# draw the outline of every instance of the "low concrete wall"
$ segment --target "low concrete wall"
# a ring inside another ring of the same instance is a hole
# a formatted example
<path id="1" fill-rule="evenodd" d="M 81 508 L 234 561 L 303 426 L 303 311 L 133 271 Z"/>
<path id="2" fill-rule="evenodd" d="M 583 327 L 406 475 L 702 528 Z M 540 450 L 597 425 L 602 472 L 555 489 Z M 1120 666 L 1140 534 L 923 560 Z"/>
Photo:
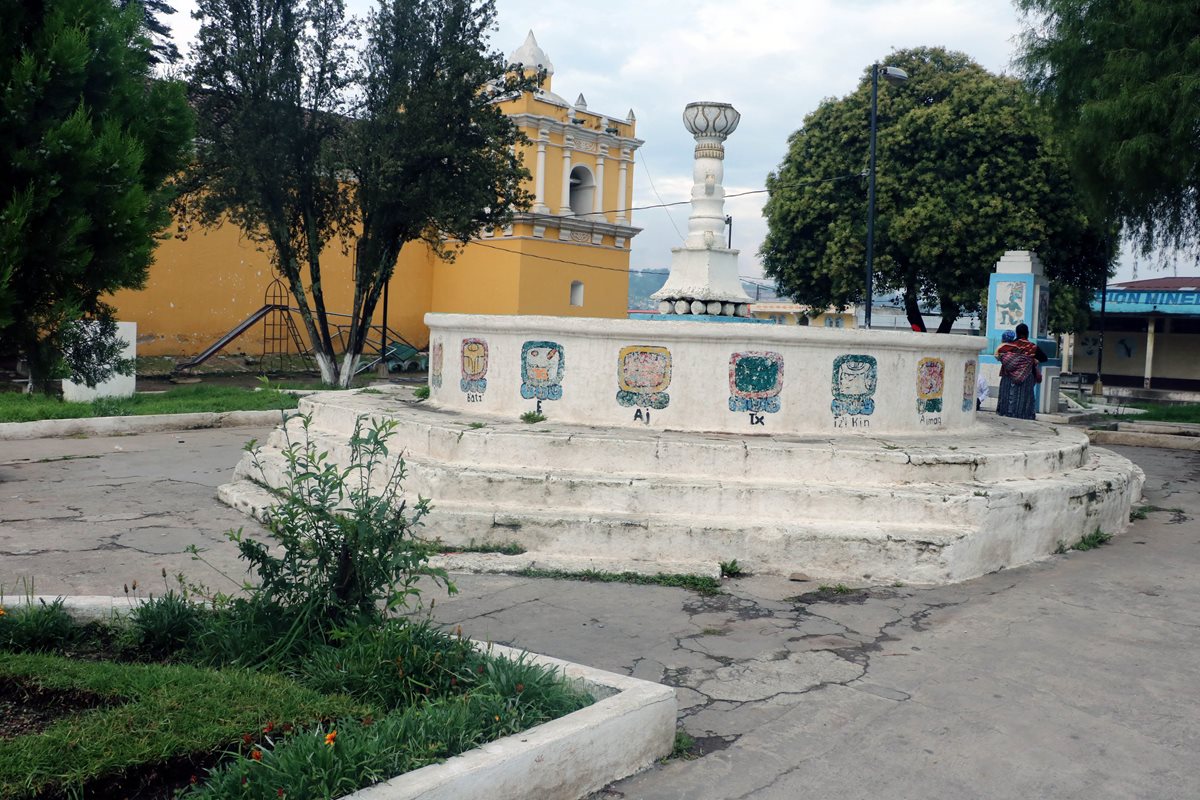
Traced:
<path id="1" fill-rule="evenodd" d="M 961 431 L 975 425 L 975 377 L 982 340 L 975 337 L 846 329 L 682 322 L 429 314 L 425 320 L 431 331 L 429 382 L 432 402 L 443 408 L 515 418 L 528 411 L 539 411 L 555 421 L 594 425 L 740 433 L 808 433 L 841 434 Z"/>
<path id="2" fill-rule="evenodd" d="M 114 436 L 161 431 L 234 427 L 267 426 L 280 423 L 282 414 L 277 410 L 206 412 L 177 414 L 141 415 L 44 420 L 25 422 L 0 423 L 0 440 L 24 440 L 78 436 Z"/>
<path id="3" fill-rule="evenodd" d="M 476 643 L 492 655 L 514 659 L 524 657 L 529 662 L 553 668 L 594 696 L 597 702 L 572 714 L 490 743 L 447 760 L 380 783 L 346 796 L 354 800 L 460 800 L 471 797 L 492 800 L 579 800 L 612 782 L 641 771 L 672 751 L 676 727 L 677 702 L 674 690 L 670 687 L 500 645 Z M 76 618 L 94 620 L 124 614 L 144 600 L 121 597 L 88 596 L 64 598 L 64 607 Z M 54 597 L 19 598 L 34 603 Z"/>

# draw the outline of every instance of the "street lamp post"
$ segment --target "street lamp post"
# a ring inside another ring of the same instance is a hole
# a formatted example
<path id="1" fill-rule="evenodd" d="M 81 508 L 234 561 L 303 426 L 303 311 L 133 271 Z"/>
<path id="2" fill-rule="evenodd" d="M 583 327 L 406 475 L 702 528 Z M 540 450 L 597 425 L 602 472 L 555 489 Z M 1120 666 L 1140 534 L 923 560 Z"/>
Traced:
<path id="1" fill-rule="evenodd" d="M 876 182 L 877 101 L 878 93 L 878 81 L 881 74 L 889 83 L 899 84 L 908 80 L 907 72 L 897 67 L 882 66 L 876 63 L 871 66 L 871 93 L 868 186 L 867 245 L 866 276 L 866 301 L 864 319 L 864 327 L 870 329 L 873 298 L 873 265 Z"/>

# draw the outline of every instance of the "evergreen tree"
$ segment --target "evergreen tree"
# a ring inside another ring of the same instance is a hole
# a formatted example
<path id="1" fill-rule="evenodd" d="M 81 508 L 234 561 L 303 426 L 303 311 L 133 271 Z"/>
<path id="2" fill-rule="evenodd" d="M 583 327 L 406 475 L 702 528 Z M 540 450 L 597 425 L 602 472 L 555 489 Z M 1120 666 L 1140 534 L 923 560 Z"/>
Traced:
<path id="1" fill-rule="evenodd" d="M 1099 213 L 1119 220 L 1145 251 L 1157 246 L 1200 248 L 1200 45 L 1200 13 L 1195 0 L 1104 0 L 1017 0 L 1017 6 L 1028 14 L 1019 61 L 1027 82 L 1057 125 L 1078 176 Z"/>
<path id="2" fill-rule="evenodd" d="M 886 63 L 904 69 L 911 78 L 902 85 L 879 88 L 877 193 L 875 239 L 875 290 L 901 294 L 910 322 L 924 329 L 919 307 L 938 305 L 943 316 L 938 331 L 946 333 L 961 314 L 979 310 L 994 262 L 1008 249 L 1037 250 L 1053 282 L 1060 286 L 1096 287 L 1112 261 L 1115 237 L 1086 215 L 1061 155 L 1039 125 L 1031 103 L 1017 80 L 990 74 L 963 54 L 936 48 L 919 48 L 892 53 Z M 779 170 L 768 177 L 768 233 L 761 250 L 766 274 L 775 279 L 783 293 L 813 307 L 844 306 L 864 300 L 867 196 L 865 174 L 869 149 L 870 71 L 856 91 L 845 98 L 824 100 L 790 139 L 788 152 Z M 1075 326 L 1079 320 L 1060 305 L 1059 325 Z"/>
<path id="3" fill-rule="evenodd" d="M 104 294 L 144 284 L 157 235 L 168 223 L 169 180 L 185 163 L 190 141 L 192 116 L 181 84 L 151 80 L 138 9 L 122 11 L 110 3 L 91 0 L 0 0 L 0 17 L 5 20 L 6 34 L 0 41 L 0 163 L 0 342 L 23 353 L 35 380 L 48 389 L 47 381 L 61 373 L 64 330 L 79 317 L 105 318 L 111 313 L 103 301 Z"/>

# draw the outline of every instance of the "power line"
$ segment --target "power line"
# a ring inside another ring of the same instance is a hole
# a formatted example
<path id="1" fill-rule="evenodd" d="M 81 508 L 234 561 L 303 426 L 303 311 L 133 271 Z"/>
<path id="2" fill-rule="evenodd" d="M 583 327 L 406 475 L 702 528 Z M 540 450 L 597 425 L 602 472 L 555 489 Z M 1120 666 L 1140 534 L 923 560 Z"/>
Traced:
<path id="1" fill-rule="evenodd" d="M 504 247 L 477 240 L 472 240 L 471 245 L 519 255 L 524 257 L 598 270 L 618 272 L 624 274 L 664 274 L 664 270 L 639 270 L 616 268 L 529 253 L 512 248 Z M 738 275 L 739 279 L 762 286 L 773 286 L 773 283 L 764 282 L 762 279 Z"/>
<path id="2" fill-rule="evenodd" d="M 661 207 L 665 209 L 670 206 L 683 204 L 679 202 L 668 204 L 664 203 L 654 184 L 643 154 L 639 151 L 637 155 L 641 163 L 652 190 L 659 201 Z M 669 211 L 666 213 L 679 239 L 683 242 L 684 238 Z"/>
<path id="3" fill-rule="evenodd" d="M 608 209 L 597 212 L 575 212 L 567 214 L 558 214 L 546 215 L 557 219 L 570 218 L 590 217 L 596 214 L 622 214 L 630 212 L 656 209 L 691 204 L 692 200 L 685 200 L 669 202 L 661 202 L 661 198 L 655 189 L 655 194 L 661 203 L 615 209 Z M 854 178 L 862 178 L 861 172 L 827 178 L 816 179 L 791 183 L 777 183 L 775 188 L 789 188 L 815 185 Z M 766 188 L 726 194 L 725 199 L 765 193 L 772 191 Z M 674 220 L 668 215 L 674 227 Z M 655 187 L 651 181 L 652 190 Z M 676 233 L 680 234 L 677 226 Z M 649 174 L 647 169 L 647 179 Z"/>
<path id="4" fill-rule="evenodd" d="M 650 270 L 636 270 L 608 267 L 571 260 L 539 255 L 492 244 L 474 238 L 470 244 L 503 252 L 518 254 L 524 257 L 585 268 L 617 272 L 625 274 L 654 272 Z M 690 200 L 615 209 L 610 209 L 600 212 L 547 215 L 557 219 L 590 216 L 596 213 L 606 214 L 613 213 L 621 213 L 690 204 Z M 814 185 L 861 177 L 861 172 L 831 177 L 791 183 L 777 183 L 775 188 Z M 772 190 L 764 188 L 728 194 L 724 198 L 738 197 L 766 193 Z M 762 286 L 774 286 L 773 282 L 763 282 L 762 279 L 738 275 L 739 279 Z M 683 239 L 676 226 L 676 233 Z M 674 220 L 668 215 L 674 228 Z"/>

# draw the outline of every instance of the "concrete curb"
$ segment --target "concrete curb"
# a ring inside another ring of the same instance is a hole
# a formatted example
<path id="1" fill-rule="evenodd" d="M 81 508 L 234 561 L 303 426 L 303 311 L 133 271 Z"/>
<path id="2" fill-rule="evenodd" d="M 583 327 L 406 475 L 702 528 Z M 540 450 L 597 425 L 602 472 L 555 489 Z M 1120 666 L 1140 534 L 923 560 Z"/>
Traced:
<path id="1" fill-rule="evenodd" d="M 0 441 L 23 440 L 77 436 L 114 436 L 163 431 L 177 431 L 231 427 L 272 426 L 280 422 L 282 413 L 278 410 L 256 411 L 201 412 L 174 414 L 79 418 L 0 423 Z"/>
<path id="2" fill-rule="evenodd" d="M 676 729 L 677 703 L 674 688 L 508 647 L 480 642 L 479 646 L 491 654 L 554 668 L 597 698 L 593 705 L 523 732 L 500 739 L 441 763 L 425 767 L 345 796 L 350 800 L 458 800 L 484 796 L 492 800 L 579 800 L 620 779 L 645 769 L 672 751 Z M 93 620 L 120 614 L 145 601 L 141 599 L 104 596 L 64 597 L 64 608 L 77 618 Z M 34 596 L 20 601 L 33 603 L 56 598 Z"/>
<path id="3" fill-rule="evenodd" d="M 1200 451 L 1200 437 L 1192 436 L 1142 432 L 1122 431 L 1088 430 L 1087 434 L 1092 443 L 1096 444 L 1153 447 L 1179 450 Z"/>

